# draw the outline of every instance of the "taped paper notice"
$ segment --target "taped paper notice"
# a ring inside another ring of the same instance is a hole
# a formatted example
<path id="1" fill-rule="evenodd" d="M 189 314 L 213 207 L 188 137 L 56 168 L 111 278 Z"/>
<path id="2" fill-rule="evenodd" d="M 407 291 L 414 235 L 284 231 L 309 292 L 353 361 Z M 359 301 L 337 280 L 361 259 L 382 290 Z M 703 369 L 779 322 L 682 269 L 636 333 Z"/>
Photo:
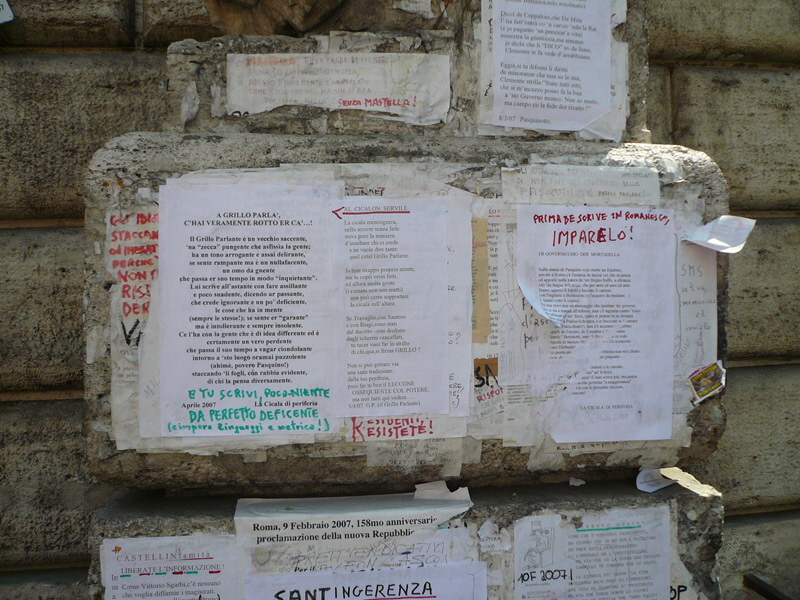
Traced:
<path id="1" fill-rule="evenodd" d="M 413 471 L 421 465 L 441 465 L 440 477 L 458 476 L 463 462 L 463 443 L 461 439 L 456 438 L 411 440 L 394 442 L 390 441 L 382 441 L 372 442 L 367 445 L 367 466 L 384 466 L 403 471 Z"/>
<path id="2" fill-rule="evenodd" d="M 346 573 L 296 573 L 289 575 L 257 576 L 245 578 L 245 600 L 284 600 L 318 598 L 334 599 L 351 598 L 398 600 L 416 598 L 425 598 L 441 600 L 486 600 L 487 586 L 487 572 L 485 562 L 467 562 L 448 565 L 429 566 L 412 569 L 379 569 Z"/>
<path id="3" fill-rule="evenodd" d="M 475 358 L 473 362 L 474 376 L 474 404 L 472 413 L 474 418 L 479 419 L 502 412 L 505 408 L 506 397 L 504 393 L 504 389 L 498 378 L 499 370 L 497 357 L 490 358 Z"/>
<path id="4" fill-rule="evenodd" d="M 665 488 L 677 482 L 666 477 L 662 474 L 665 469 L 655 468 L 642 468 L 636 478 L 636 485 L 638 490 L 650 493 Z"/>
<path id="5" fill-rule="evenodd" d="M 555 3 L 544 0 L 493 0 L 493 104 L 492 125 L 537 129 L 579 131 L 611 110 L 610 4 L 608 0 L 577 3 Z"/>
<path id="6" fill-rule="evenodd" d="M 722 367 L 721 360 L 715 363 L 695 371 L 690 375 L 689 380 L 694 398 L 694 403 L 697 404 L 710 397 L 720 393 L 724 390 L 726 378 L 726 370 Z"/>
<path id="7" fill-rule="evenodd" d="M 517 280 L 530 305 L 558 327 L 545 323 L 537 332 L 527 353 L 535 366 L 526 380 L 513 382 L 530 384 L 534 395 L 551 399 L 544 429 L 557 442 L 627 441 L 670 438 L 672 425 L 675 252 L 674 211 L 623 207 L 590 207 L 522 206 L 518 207 Z"/>
<path id="8" fill-rule="evenodd" d="M 352 417 L 345 419 L 345 423 L 347 431 L 346 440 L 356 442 L 427 439 L 436 438 L 463 438 L 466 434 L 466 419 L 461 417 L 451 417 L 440 415 L 431 415 L 427 416 L 377 417 Z"/>
<path id="9" fill-rule="evenodd" d="M 7 0 L 0 0 L 0 23 L 7 22 L 13 20 L 14 16 L 8 4 Z"/>
<path id="10" fill-rule="evenodd" d="M 414 494 L 394 494 L 396 495 L 278 500 L 242 499 L 238 502 L 235 517 L 237 540 L 247 555 L 245 568 L 248 573 L 272 574 L 308 571 L 351 571 L 395 567 L 421 567 L 426 565 L 478 560 L 477 542 L 466 527 L 449 527 L 447 522 L 469 510 L 473 503 L 456 493 L 434 499 L 415 498 Z"/>
<path id="11" fill-rule="evenodd" d="M 437 500 L 471 502 L 468 487 L 461 487 L 451 493 L 445 481 L 436 481 L 415 485 L 414 500 Z"/>
<path id="12" fill-rule="evenodd" d="M 244 183 L 234 186 L 168 185 L 161 188 L 162 257 L 160 275 L 160 362 L 163 436 L 194 436 L 325 433 L 332 430 L 329 410 L 334 384 L 330 294 L 330 232 L 325 228 L 326 201 L 339 195 L 340 186 L 250 186 Z"/>
<path id="13" fill-rule="evenodd" d="M 756 222 L 755 220 L 728 215 L 722 215 L 687 236 L 684 240 L 722 253 L 737 253 L 743 248 Z"/>
<path id="14" fill-rule="evenodd" d="M 448 354 L 448 320 L 441 316 L 448 314 L 447 273 L 447 210 L 444 202 L 424 203 L 399 199 L 392 201 L 349 197 L 334 213 L 338 217 L 334 230 L 335 248 L 344 250 L 333 255 L 333 281 L 344 283 L 340 313 L 338 338 L 346 342 L 341 350 L 346 366 L 338 372 L 339 390 L 346 391 L 333 401 L 336 416 L 378 416 L 420 413 L 433 414 L 448 414 L 450 410 L 447 375 L 439 361 Z"/>
<path id="15" fill-rule="evenodd" d="M 478 534 L 480 542 L 480 551 L 484 553 L 493 554 L 502 554 L 511 549 L 512 545 L 511 536 L 505 528 L 500 529 L 492 519 L 488 519 L 478 530 Z"/>
<path id="16" fill-rule="evenodd" d="M 669 510 L 665 505 L 653 508 L 629 509 L 616 509 L 566 517 L 556 514 L 533 515 L 519 520 L 514 525 L 515 600 L 537 600 L 545 598 L 557 598 L 567 600 L 595 597 L 597 589 L 617 598 L 663 597 L 670 585 L 670 523 Z M 635 570 L 636 577 L 627 576 Z"/>
<path id="17" fill-rule="evenodd" d="M 102 583 L 105 588 L 105 600 L 121 600 L 127 598 L 160 598 L 164 596 L 164 589 L 170 589 L 170 597 L 182 600 L 196 600 L 200 598 L 239 598 L 235 537 L 231 535 L 193 535 L 174 537 L 149 537 L 104 539 L 100 549 Z"/>
<path id="18" fill-rule="evenodd" d="M 450 76 L 449 57 L 445 55 L 419 54 L 356 53 L 352 54 L 267 54 L 251 55 L 229 54 L 227 66 L 227 92 L 228 114 L 242 116 L 269 111 L 281 106 L 294 105 L 312 106 L 332 110 L 358 110 L 382 113 L 385 118 L 391 118 L 418 125 L 431 125 L 445 120 L 450 104 Z"/>

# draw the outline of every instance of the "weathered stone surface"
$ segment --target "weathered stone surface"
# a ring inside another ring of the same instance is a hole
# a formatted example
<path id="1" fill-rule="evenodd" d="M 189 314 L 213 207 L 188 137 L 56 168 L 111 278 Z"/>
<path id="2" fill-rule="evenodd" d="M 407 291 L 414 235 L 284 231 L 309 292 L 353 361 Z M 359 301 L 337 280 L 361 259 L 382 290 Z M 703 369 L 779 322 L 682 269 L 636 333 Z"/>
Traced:
<path id="1" fill-rule="evenodd" d="M 664 0 L 647 3 L 647 21 L 650 34 L 651 56 L 666 59 L 686 59 L 735 60 L 748 59 L 790 62 L 800 60 L 800 6 L 792 0 L 766 0 L 758 2 L 747 0 L 728 0 L 719 3 L 699 0 Z"/>
<path id="2" fill-rule="evenodd" d="M 227 34 L 250 34 L 259 35 L 290 34 L 294 32 L 308 32 L 336 11 L 345 0 L 273 0 L 266 2 L 247 0 L 206 0 L 206 6 L 213 24 Z"/>
<path id="3" fill-rule="evenodd" d="M 144 45 L 149 46 L 163 46 L 186 39 L 205 41 L 215 36 L 238 33 L 264 35 L 277 34 L 295 36 L 306 34 L 326 34 L 332 31 L 352 31 L 375 32 L 387 31 L 413 33 L 422 30 L 437 29 L 441 30 L 452 29 L 454 23 L 463 18 L 470 19 L 479 4 L 475 0 L 457 5 L 432 4 L 429 11 L 410 12 L 401 8 L 402 3 L 397 0 L 348 0 L 341 2 L 330 11 L 323 14 L 333 2 L 329 1 L 317 3 L 323 10 L 313 9 L 305 19 L 295 7 L 273 7 L 274 2 L 249 2 L 239 3 L 229 0 L 211 0 L 213 20 L 203 0 L 180 0 L 173 2 L 158 0 L 144 0 Z M 263 13 L 275 13 L 272 18 Z"/>
<path id="4" fill-rule="evenodd" d="M 133 44 L 133 3 L 129 0 L 76 0 L 68 2 L 42 2 L 35 0 L 15 0 L 10 3 L 14 16 L 13 20 L 0 25 L 0 38 L 4 44 L 18 46 L 75 47 L 128 46 Z"/>
<path id="5" fill-rule="evenodd" d="M 170 82 L 168 118 L 164 129 L 172 131 L 230 133 L 237 132 L 296 134 L 404 134 L 451 136 L 475 136 L 478 132 L 480 42 L 476 37 L 479 21 L 478 2 L 471 0 L 470 10 L 459 4 L 446 8 L 446 18 L 432 20 L 431 29 L 425 29 L 420 22 L 414 27 L 343 27 L 330 44 L 346 44 L 349 52 L 426 53 L 450 56 L 451 106 L 444 122 L 422 127 L 383 118 L 379 114 L 358 110 L 330 110 L 306 106 L 282 106 L 268 112 L 236 117 L 227 115 L 226 56 L 230 53 L 260 54 L 269 53 L 324 53 L 329 51 L 329 39 L 321 35 L 303 38 L 281 36 L 228 36 L 201 43 L 189 40 L 172 44 L 168 51 L 168 73 Z M 628 43 L 628 94 L 630 111 L 623 139 L 630 141 L 648 141 L 646 129 L 647 50 L 643 12 L 637 0 L 630 3 L 627 22 L 615 29 L 614 36 Z M 576 139 L 578 133 L 564 133 L 553 137 L 527 130 L 524 136 L 535 139 L 548 138 Z M 371 6 L 357 14 L 374 16 L 380 14 L 380 7 Z M 236 11 L 251 10 L 238 3 L 221 2 Z M 349 2 L 340 7 L 334 15 L 353 6 Z M 324 33 L 328 31 L 321 24 L 313 32 Z M 498 136 L 505 133 L 497 127 Z M 253 10 L 262 10 L 258 3 Z M 197 107 L 187 112 L 188 106 Z"/>
<path id="6" fill-rule="evenodd" d="M 730 256 L 730 271 L 728 337 L 729 356 L 733 357 L 800 356 L 800 331 L 796 325 L 800 320 L 800 274 L 797 269 L 800 259 L 800 219 L 763 219 L 758 221 L 745 247 L 741 252 Z"/>
<path id="7" fill-rule="evenodd" d="M 797 192 L 799 178 L 797 167 L 800 162 L 800 147 L 797 143 L 797 90 L 800 85 L 800 72 L 793 71 L 695 68 L 674 68 L 672 78 L 675 122 L 672 141 L 706 152 L 720 166 L 731 188 L 731 206 L 733 210 L 794 209 L 800 207 L 800 196 Z"/>
<path id="8" fill-rule="evenodd" d="M 88 597 L 87 569 L 61 569 L 49 571 L 35 571 L 23 573 L 16 573 L 0 574 L 0 597 L 9 599 L 20 600 L 82 600 Z"/>
<path id="9" fill-rule="evenodd" d="M 800 547 L 800 511 L 789 511 L 767 514 L 726 518 L 723 533 L 723 544 L 718 556 L 718 576 L 724 599 L 729 600 L 757 600 L 765 597 L 743 587 L 743 574 L 754 574 L 790 598 L 800 597 Z"/>
<path id="10" fill-rule="evenodd" d="M 729 370 L 725 403 L 728 414 L 728 422 L 717 451 L 701 463 L 688 468 L 694 475 L 722 492 L 727 511 L 747 510 L 796 504 L 800 485 L 800 473 L 796 467 L 800 462 L 800 445 L 797 440 L 797 424 L 800 420 L 800 366 L 737 368 Z"/>
<path id="11" fill-rule="evenodd" d="M 222 31 L 211 24 L 209 15 L 202 0 L 143 0 L 143 20 L 144 24 L 143 39 L 144 45 L 148 47 L 164 47 L 173 42 L 188 39 L 204 41 L 216 36 L 222 35 Z"/>
<path id="12" fill-rule="evenodd" d="M 679 483 L 652 494 L 637 492 L 633 481 L 596 484 L 574 487 L 565 484 L 530 487 L 470 490 L 474 506 L 461 517 L 474 532 L 490 518 L 499 528 L 506 528 L 513 539 L 513 525 L 516 520 L 535 514 L 559 514 L 568 519 L 580 518 L 586 512 L 622 508 L 630 509 L 661 506 L 668 506 L 671 523 L 671 585 L 684 585 L 695 594 L 702 593 L 710 600 L 719 598 L 719 587 L 712 577 L 715 555 L 721 543 L 722 523 L 722 505 L 719 493 L 709 486 L 701 484 L 688 474 L 681 474 Z M 99 548 L 104 538 L 185 535 L 201 533 L 232 533 L 236 498 L 182 498 L 160 499 L 156 494 L 121 494 L 95 514 L 89 541 L 92 557 L 89 579 L 92 599 L 101 599 Z M 502 600 L 509 600 L 515 596 L 510 576 L 499 591 Z M 502 560 L 509 560 L 513 570 L 513 549 L 502 554 Z M 481 560 L 490 561 L 490 555 L 481 553 Z"/>
<path id="13" fill-rule="evenodd" d="M 83 231 L 79 228 L 63 229 L 24 229 L 0 230 L 0 252 L 5 266 L 0 275 L 0 303 L 6 316 L 0 339 L 0 389 L 32 389 L 44 387 L 80 387 L 84 358 L 82 328 L 83 301 L 81 291 L 83 267 Z"/>
<path id="14" fill-rule="evenodd" d="M 542 161 L 592 165 L 651 166 L 663 173 L 662 197 L 668 202 L 694 202 L 698 193 L 707 219 L 727 211 L 725 184 L 716 166 L 702 154 L 678 147 L 510 140 L 368 136 L 282 136 L 241 134 L 222 136 L 175 134 L 131 134 L 114 140 L 94 157 L 87 182 L 87 229 L 89 246 L 96 241 L 104 248 L 106 210 L 114 204 L 127 211 L 135 209 L 143 187 L 154 193 L 165 179 L 188 171 L 212 168 L 253 168 L 275 166 L 282 163 L 330 163 L 389 162 L 461 163 L 482 165 L 483 169 L 459 168 L 450 184 L 475 190 L 473 178 L 497 177 L 499 164 L 524 164 L 532 152 Z M 409 480 L 430 480 L 454 476 L 440 465 L 421 465 L 410 473 L 388 467 L 367 467 L 365 446 L 340 442 L 263 448 L 256 439 L 239 438 L 235 444 L 190 449 L 194 452 L 224 451 L 217 456 L 189 456 L 174 452 L 175 446 L 154 440 L 129 442 L 128 448 L 139 448 L 142 452 L 118 451 L 112 438 L 110 391 L 109 310 L 111 276 L 105 272 L 104 255 L 91 252 L 88 257 L 86 330 L 94 341 L 93 359 L 87 367 L 89 457 L 93 472 L 113 483 L 151 488 L 186 488 L 215 486 L 261 494 L 368 492 L 378 481 L 387 491 L 404 488 Z M 606 478 L 628 473 L 642 465 L 669 465 L 700 460 L 713 450 L 724 423 L 724 413 L 717 398 L 701 403 L 687 417 L 694 434 L 691 445 L 653 443 L 644 448 L 563 450 L 543 446 L 533 457 L 518 448 L 504 448 L 499 440 L 483 441 L 481 462 L 462 465 L 458 475 L 472 486 L 562 480 L 578 470 L 590 477 Z M 726 275 L 723 267 L 720 283 L 724 292 Z M 676 169 L 683 174 L 679 182 L 674 182 Z M 128 402 L 117 394 L 112 402 Z M 235 453 L 246 450 L 257 457 Z M 544 455 L 554 460 L 545 464 Z M 165 453 L 151 452 L 157 447 Z"/>
<path id="15" fill-rule="evenodd" d="M 27 54 L 7 53 L 0 56 L 0 145 L 0 186 L 3 190 L 0 206 L 0 218 L 78 217 L 83 209 L 79 194 L 83 172 L 93 152 L 114 135 L 137 130 L 156 130 L 163 119 L 165 93 L 164 56 L 141 53 L 98 54 Z"/>
<path id="16" fill-rule="evenodd" d="M 3 466 L 0 472 L 0 567 L 27 569 L 35 564 L 82 563 L 86 560 L 88 526 L 92 513 L 106 501 L 111 490 L 109 486 L 97 483 L 87 475 L 81 424 L 84 405 L 81 401 L 0 403 L 0 462 Z"/>
<path id="17" fill-rule="evenodd" d="M 659 67 L 651 67 L 649 71 L 647 98 L 647 127 L 651 134 L 651 142 L 657 144 L 673 144 L 671 125 L 672 121 L 671 108 L 670 77 L 669 70 Z"/>

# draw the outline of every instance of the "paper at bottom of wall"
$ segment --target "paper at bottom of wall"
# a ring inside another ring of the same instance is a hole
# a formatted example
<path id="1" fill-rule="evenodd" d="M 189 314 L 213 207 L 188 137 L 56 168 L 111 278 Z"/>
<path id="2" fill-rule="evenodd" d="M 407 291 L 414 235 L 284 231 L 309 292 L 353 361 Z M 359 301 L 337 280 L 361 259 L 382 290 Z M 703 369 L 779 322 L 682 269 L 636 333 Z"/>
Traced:
<path id="1" fill-rule="evenodd" d="M 335 600 L 343 598 L 382 598 L 393 600 L 404 598 L 435 598 L 439 600 L 487 600 L 486 563 L 476 561 L 452 563 L 438 566 L 409 569 L 379 569 L 345 573 L 313 572 L 246 577 L 244 582 L 245 600 Z"/>
<path id="2" fill-rule="evenodd" d="M 236 548 L 234 535 L 190 535 L 186 536 L 119 538 L 104 539 L 100 548 L 102 582 L 105 589 L 104 600 L 120 600 L 124 598 L 155 598 L 163 596 L 163 589 L 175 590 L 171 597 L 195 600 L 199 598 L 240 598 L 238 571 L 236 564 Z"/>

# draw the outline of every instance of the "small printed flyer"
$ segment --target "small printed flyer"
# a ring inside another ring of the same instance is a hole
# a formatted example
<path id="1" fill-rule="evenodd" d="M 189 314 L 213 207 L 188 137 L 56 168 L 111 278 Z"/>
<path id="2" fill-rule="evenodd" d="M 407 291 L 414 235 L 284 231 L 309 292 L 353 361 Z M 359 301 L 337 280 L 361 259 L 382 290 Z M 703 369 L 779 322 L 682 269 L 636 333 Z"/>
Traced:
<path id="1" fill-rule="evenodd" d="M 103 540 L 101 548 L 101 563 L 102 581 L 105 588 L 105 600 L 144 599 L 165 597 L 188 600 L 209 600 L 232 599 L 239 597 L 235 537 L 231 535 L 195 535 L 170 537 L 116 538 Z"/>

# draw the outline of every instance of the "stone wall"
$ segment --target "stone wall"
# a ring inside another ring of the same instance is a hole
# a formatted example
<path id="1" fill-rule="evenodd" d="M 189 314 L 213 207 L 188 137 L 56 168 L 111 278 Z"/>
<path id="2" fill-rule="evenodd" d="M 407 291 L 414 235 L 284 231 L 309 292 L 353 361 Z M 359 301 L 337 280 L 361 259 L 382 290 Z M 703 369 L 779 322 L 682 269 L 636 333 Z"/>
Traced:
<path id="1" fill-rule="evenodd" d="M 78 0 L 64 4 L 8 0 L 17 19 L 0 26 L 0 132 L 2 143 L 0 174 L 0 251 L 5 261 L 0 294 L 4 326 L 0 346 L 0 596 L 26 598 L 85 598 L 83 575 L 90 557 L 86 527 L 95 509 L 106 501 L 113 489 L 86 474 L 82 432 L 83 299 L 81 178 L 92 154 L 108 139 L 129 131 L 158 131 L 165 121 L 170 88 L 166 76 L 166 45 L 190 37 L 203 41 L 222 33 L 210 23 L 201 0 Z M 721 167 L 731 187 L 731 212 L 760 220 L 746 249 L 730 260 L 728 427 L 717 453 L 691 470 L 697 477 L 721 490 L 728 517 L 719 564 L 719 577 L 727 598 L 757 598 L 742 587 L 741 573 L 754 572 L 789 595 L 800 595 L 799 560 L 795 533 L 800 527 L 800 478 L 796 466 L 800 460 L 795 428 L 800 411 L 800 336 L 797 329 L 800 208 L 797 86 L 800 63 L 800 6 L 792 0 L 701 2 L 697 0 L 628 0 L 632 12 L 646 19 L 650 42 L 650 78 L 646 120 L 655 143 L 677 143 L 706 152 Z M 394 9 L 390 1 L 373 2 L 370 10 L 351 0 L 333 18 L 313 29 L 406 30 L 441 28 L 441 22 Z M 466 14 L 475 10 L 475 1 L 436 2 L 435 8 Z"/>

